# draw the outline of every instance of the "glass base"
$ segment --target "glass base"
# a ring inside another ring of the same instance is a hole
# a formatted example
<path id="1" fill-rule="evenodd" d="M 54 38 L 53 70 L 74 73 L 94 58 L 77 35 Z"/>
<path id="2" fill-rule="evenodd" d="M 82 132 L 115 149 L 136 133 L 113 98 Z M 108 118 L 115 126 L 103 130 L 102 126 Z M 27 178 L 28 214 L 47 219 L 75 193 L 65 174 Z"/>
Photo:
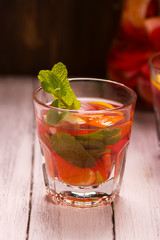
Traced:
<path id="1" fill-rule="evenodd" d="M 87 187 L 83 187 L 75 186 L 68 185 L 62 182 L 57 179 L 54 180 L 48 176 L 45 164 L 42 165 L 43 171 L 44 181 L 48 197 L 56 204 L 59 205 L 69 206 L 81 208 L 88 208 L 101 206 L 106 205 L 110 205 L 111 203 L 115 198 L 115 197 L 119 195 L 119 189 L 120 179 L 115 180 L 112 176 L 109 180 L 98 185 L 91 186 Z"/>

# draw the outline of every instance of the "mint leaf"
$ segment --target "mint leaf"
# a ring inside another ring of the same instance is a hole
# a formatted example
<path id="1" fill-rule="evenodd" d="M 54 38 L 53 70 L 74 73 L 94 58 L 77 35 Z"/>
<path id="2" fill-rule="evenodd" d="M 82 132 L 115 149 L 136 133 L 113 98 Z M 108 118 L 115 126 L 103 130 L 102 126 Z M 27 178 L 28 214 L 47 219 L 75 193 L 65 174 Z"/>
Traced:
<path id="1" fill-rule="evenodd" d="M 121 129 L 119 128 L 106 128 L 89 134 L 81 135 L 76 135 L 75 138 L 86 148 L 90 149 L 102 147 L 104 145 L 113 145 L 119 141 L 121 137 Z"/>
<path id="2" fill-rule="evenodd" d="M 90 155 L 96 158 L 101 157 L 103 153 L 107 151 L 106 148 L 107 145 L 113 145 L 119 141 L 121 137 L 121 129 L 119 128 L 112 128 L 114 129 L 109 128 L 107 129 L 103 129 L 89 134 L 81 135 L 75 135 L 76 140 L 83 146 Z"/>
<path id="3" fill-rule="evenodd" d="M 50 136 L 50 140 L 51 142 L 52 148 L 58 155 L 71 164 L 82 168 L 89 168 L 95 166 L 96 166 L 96 162 L 95 158 L 90 155 L 84 148 L 75 138 L 75 137 L 70 135 L 70 134 L 63 132 L 61 132 Z"/>
<path id="4" fill-rule="evenodd" d="M 79 109 L 81 105 L 79 99 L 78 101 L 74 93 L 69 84 L 69 81 L 67 76 L 68 74 L 68 72 L 65 65 L 63 63 L 59 62 L 53 66 L 52 70 L 42 70 L 39 72 L 38 79 L 40 80 L 43 90 L 51 94 L 55 100 L 54 102 L 53 100 L 52 106 L 65 109 L 74 110 L 79 110 Z"/>
<path id="5" fill-rule="evenodd" d="M 103 153 L 108 151 L 106 148 L 107 145 L 113 145 L 119 141 L 121 137 L 121 129 L 119 128 L 110 128 L 106 129 L 106 128 L 89 134 L 81 135 L 75 135 L 76 140 L 82 145 L 91 156 L 97 158 L 101 157 Z"/>
<path id="6" fill-rule="evenodd" d="M 94 157 L 97 158 L 101 157 L 102 155 L 105 151 L 105 145 L 102 145 L 101 147 L 93 149 L 89 148 L 90 149 L 86 149 L 89 154 Z"/>
<path id="7" fill-rule="evenodd" d="M 121 136 L 121 129 L 119 128 L 114 128 L 112 129 L 103 129 L 99 131 L 92 133 L 84 135 L 79 135 L 71 136 L 70 134 L 63 132 L 58 133 L 50 136 L 50 140 L 51 142 L 52 148 L 58 155 L 71 164 L 83 168 L 96 166 L 96 158 L 101 157 L 103 153 L 107 151 L 106 146 L 107 145 L 113 145 L 119 141 Z"/>
<path id="8" fill-rule="evenodd" d="M 47 112 L 46 123 L 55 125 L 59 123 L 65 119 L 69 114 L 70 113 L 66 112 L 59 113 L 58 110 L 54 109 L 51 109 Z"/>

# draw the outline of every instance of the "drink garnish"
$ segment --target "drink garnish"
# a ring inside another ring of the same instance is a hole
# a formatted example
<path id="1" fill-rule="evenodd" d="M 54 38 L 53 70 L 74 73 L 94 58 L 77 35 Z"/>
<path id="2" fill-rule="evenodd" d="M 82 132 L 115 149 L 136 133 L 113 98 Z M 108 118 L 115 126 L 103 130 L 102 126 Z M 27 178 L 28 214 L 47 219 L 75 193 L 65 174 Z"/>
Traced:
<path id="1" fill-rule="evenodd" d="M 75 110 L 79 110 L 81 104 L 79 100 L 78 101 L 71 87 L 70 86 L 68 78 L 68 72 L 66 67 L 63 63 L 59 62 L 60 63 L 55 64 L 51 70 L 41 70 L 38 75 L 38 79 L 40 80 L 43 90 L 49 93 L 54 97 L 54 101 L 52 102 L 51 106 L 64 109 Z"/>
<path id="2" fill-rule="evenodd" d="M 89 168 L 97 166 L 97 158 L 101 159 L 102 155 L 108 152 L 107 146 L 113 145 L 119 141 L 121 137 L 121 128 L 117 128 L 110 126 L 104 127 L 99 124 L 98 126 L 103 129 L 98 130 L 98 129 L 93 132 L 85 134 L 75 134 L 73 135 L 65 131 L 65 124 L 68 123 L 72 124 L 73 129 L 75 129 L 76 124 L 90 124 L 82 118 L 76 115 L 70 113 L 70 111 L 61 111 L 61 109 L 75 110 L 79 110 L 81 105 L 80 101 L 76 98 L 75 94 L 70 86 L 69 81 L 67 76 L 68 72 L 65 65 L 60 62 L 53 66 L 52 70 L 40 70 L 38 77 L 41 83 L 42 89 L 53 96 L 54 100 L 50 105 L 56 108 L 48 110 L 45 119 L 46 123 L 54 126 L 60 123 L 62 123 L 58 126 L 63 126 L 64 132 L 55 131 L 55 133 L 46 134 L 46 136 L 40 136 L 43 142 L 49 142 L 48 146 L 51 147 L 54 152 L 67 162 L 75 166 L 82 168 Z M 91 104 L 100 106 L 104 108 L 110 109 L 115 108 L 110 104 L 99 101 L 95 101 Z M 105 116 L 102 115 L 102 121 Z M 63 120 L 65 121 L 64 126 L 63 125 Z M 90 118 L 93 116 L 91 114 Z"/>
<path id="3" fill-rule="evenodd" d="M 92 101 L 91 104 L 94 104 L 98 106 L 99 108 L 99 106 L 102 107 L 110 109 L 113 109 L 115 107 L 109 103 L 104 102 L 100 101 Z"/>
<path id="4" fill-rule="evenodd" d="M 66 112 L 59 113 L 58 110 L 54 109 L 50 109 L 47 113 L 46 119 L 46 123 L 55 125 L 59 123 L 65 119 L 69 114 L 70 113 Z"/>

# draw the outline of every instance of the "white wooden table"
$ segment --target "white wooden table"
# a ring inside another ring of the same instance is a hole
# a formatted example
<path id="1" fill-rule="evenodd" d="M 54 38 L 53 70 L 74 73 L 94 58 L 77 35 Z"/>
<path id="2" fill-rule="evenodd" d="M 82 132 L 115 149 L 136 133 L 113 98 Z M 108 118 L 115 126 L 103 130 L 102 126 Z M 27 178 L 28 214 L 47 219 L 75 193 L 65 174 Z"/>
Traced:
<path id="1" fill-rule="evenodd" d="M 105 240 L 130 240 L 134 239 L 139 240 L 156 240 L 160 239 L 160 153 L 156 133 L 154 116 L 152 112 L 136 112 L 133 125 L 132 134 L 124 176 L 120 196 L 111 206 L 107 206 L 85 210 L 81 210 L 69 207 L 57 206 L 47 200 L 45 196 L 45 191 L 42 174 L 41 163 L 40 150 L 37 138 L 32 97 L 33 90 L 35 89 L 36 81 L 31 78 L 1 77 L 0 80 L 0 187 L 0 240 L 68 240 Z"/>

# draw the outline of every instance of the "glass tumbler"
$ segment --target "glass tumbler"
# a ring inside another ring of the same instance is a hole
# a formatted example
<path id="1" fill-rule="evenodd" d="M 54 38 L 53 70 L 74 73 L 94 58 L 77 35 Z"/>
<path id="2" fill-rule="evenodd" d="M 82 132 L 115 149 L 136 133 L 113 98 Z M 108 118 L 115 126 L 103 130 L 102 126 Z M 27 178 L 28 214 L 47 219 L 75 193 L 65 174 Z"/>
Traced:
<path id="1" fill-rule="evenodd" d="M 86 208 L 110 204 L 119 193 L 125 165 L 127 149 L 129 144 L 134 111 L 136 100 L 136 95 L 133 90 L 119 83 L 108 80 L 84 78 L 74 78 L 69 79 L 71 87 L 75 93 L 76 97 L 80 100 L 81 104 L 80 110 L 70 110 L 51 107 L 53 96 L 47 93 L 40 87 L 35 90 L 33 94 L 38 134 L 42 157 L 42 166 L 44 179 L 47 195 L 52 199 L 55 204 L 66 205 L 82 208 Z"/>
<path id="2" fill-rule="evenodd" d="M 152 56 L 149 61 L 150 67 L 150 77 L 152 89 L 153 103 L 154 110 L 155 112 L 156 126 L 157 130 L 158 140 L 159 146 L 160 144 L 160 52 Z"/>

